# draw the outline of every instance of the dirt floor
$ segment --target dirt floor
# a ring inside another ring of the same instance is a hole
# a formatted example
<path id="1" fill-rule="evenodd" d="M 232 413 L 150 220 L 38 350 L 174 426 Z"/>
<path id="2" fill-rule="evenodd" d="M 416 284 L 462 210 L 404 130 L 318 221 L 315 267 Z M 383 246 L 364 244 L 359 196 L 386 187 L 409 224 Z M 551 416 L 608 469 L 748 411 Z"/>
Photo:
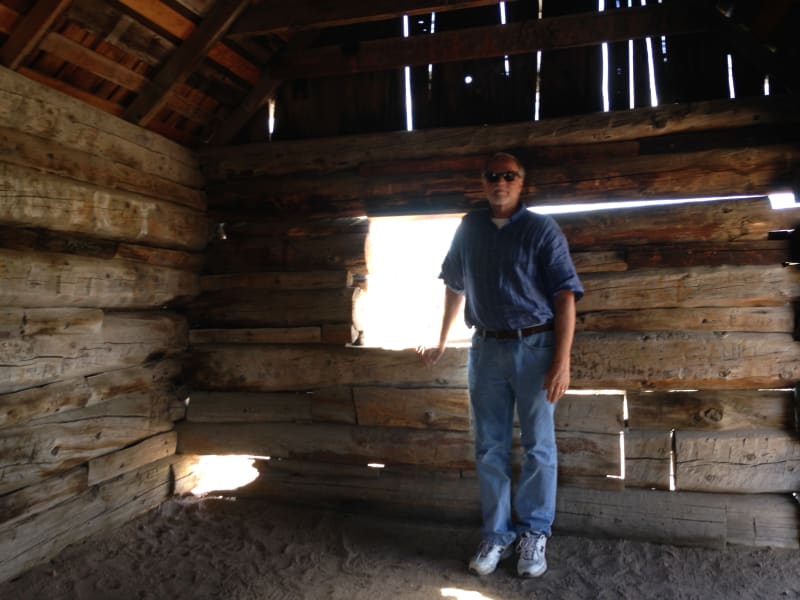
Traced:
<path id="1" fill-rule="evenodd" d="M 175 499 L 119 529 L 64 550 L 57 558 L 0 587 L 0 598 L 5 600 L 48 599 L 224 599 L 228 600 L 341 599 L 454 599 L 459 600 L 653 598 L 683 599 L 736 598 L 800 598 L 800 550 L 730 548 L 724 551 L 564 536 L 551 537 L 547 552 L 549 571 L 540 579 L 524 580 L 514 576 L 515 560 L 504 561 L 493 575 L 480 578 L 467 573 L 466 562 L 479 541 L 479 532 L 467 528 L 354 515 L 270 504 L 264 500 Z"/>

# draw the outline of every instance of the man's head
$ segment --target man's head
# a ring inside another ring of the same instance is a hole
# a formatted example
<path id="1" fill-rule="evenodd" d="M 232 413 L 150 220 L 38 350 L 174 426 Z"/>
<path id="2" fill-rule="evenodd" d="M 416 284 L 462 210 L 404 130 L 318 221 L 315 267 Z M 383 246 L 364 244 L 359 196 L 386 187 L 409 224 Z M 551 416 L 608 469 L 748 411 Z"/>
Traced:
<path id="1" fill-rule="evenodd" d="M 483 188 L 494 217 L 508 217 L 516 210 L 522 189 L 525 172 L 524 168 L 516 157 L 507 153 L 496 153 L 487 160 L 482 176 Z"/>

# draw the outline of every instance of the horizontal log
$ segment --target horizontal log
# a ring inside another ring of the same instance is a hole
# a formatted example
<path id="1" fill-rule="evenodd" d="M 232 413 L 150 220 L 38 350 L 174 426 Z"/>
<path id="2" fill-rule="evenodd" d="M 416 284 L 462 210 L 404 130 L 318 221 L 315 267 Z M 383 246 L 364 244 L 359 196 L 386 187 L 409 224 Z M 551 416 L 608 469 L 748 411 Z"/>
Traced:
<path id="1" fill-rule="evenodd" d="M 312 393 L 259 393 L 237 392 L 207 392 L 197 391 L 192 393 L 187 413 L 187 421 L 195 423 L 241 423 L 312 422 Z"/>
<path id="2" fill-rule="evenodd" d="M 626 254 L 626 261 L 629 269 L 668 267 L 687 267 L 703 265 L 713 266 L 718 265 L 780 265 L 789 257 L 789 244 L 785 241 L 757 240 L 749 242 L 672 244 L 639 246 L 628 247 Z"/>
<path id="3" fill-rule="evenodd" d="M 761 430 L 763 431 L 705 433 L 677 431 L 675 435 L 676 459 L 676 488 L 680 490 L 738 493 L 790 493 L 800 489 L 800 448 L 795 435 L 779 430 Z"/>
<path id="4" fill-rule="evenodd" d="M 181 317 L 167 312 L 147 313 L 115 313 L 105 315 L 102 332 L 98 335 L 41 335 L 24 338 L 0 339 L 0 394 L 26 389 L 66 379 L 137 366 L 165 357 L 173 356 L 185 350 L 187 337 L 185 320 Z"/>
<path id="5" fill-rule="evenodd" d="M 199 293 L 198 277 L 190 272 L 121 260 L 108 260 L 63 254 L 0 249 L 0 303 L 9 306 L 40 307 L 55 307 L 146 308 L 159 308 L 165 305 L 184 303 Z"/>
<path id="6" fill-rule="evenodd" d="M 304 272 L 239 273 L 235 274 L 204 275 L 200 279 L 200 288 L 203 292 L 233 289 L 253 289 L 279 291 L 292 290 L 305 290 L 338 289 L 352 287 L 352 274 L 346 271 L 308 271 Z"/>
<path id="7" fill-rule="evenodd" d="M 474 464 L 474 449 L 471 435 L 465 432 L 425 430 L 406 428 L 303 424 L 235 423 L 179 423 L 176 427 L 178 434 L 178 454 L 243 454 L 305 460 L 358 464 L 379 463 L 390 465 L 400 464 L 439 468 L 471 468 Z M 557 432 L 557 443 L 559 450 L 559 471 L 568 474 L 602 476 L 607 474 L 620 475 L 619 435 L 563 432 Z M 519 466 L 522 452 L 518 449 L 513 454 L 512 462 Z"/>
<path id="8" fill-rule="evenodd" d="M 92 459 L 88 461 L 88 484 L 93 485 L 111 479 L 175 454 L 177 443 L 177 435 L 173 430 L 146 439 L 132 446 Z"/>
<path id="9" fill-rule="evenodd" d="M 629 417 L 629 427 L 637 429 L 668 429 L 706 431 L 752 430 L 759 429 L 792 430 L 795 426 L 792 392 L 773 390 L 738 390 L 704 391 L 648 392 L 631 391 L 627 393 Z"/>
<path id="10" fill-rule="evenodd" d="M 244 327 L 285 327 L 306 326 L 352 322 L 353 316 L 353 303 L 360 289 L 356 288 L 272 291 L 267 292 L 262 289 L 238 289 L 237 288 L 203 293 L 189 305 L 187 314 L 192 327 L 210 327 L 231 326 L 239 328 Z"/>
<path id="11" fill-rule="evenodd" d="M 587 293 L 577 307 L 582 311 L 632 309 L 755 306 L 781 306 L 800 299 L 800 272 L 780 266 L 729 266 L 638 270 L 611 274 L 594 273 L 584 275 L 581 279 Z"/>
<path id="12" fill-rule="evenodd" d="M 325 344 L 343 345 L 355 343 L 359 335 L 359 332 L 355 324 L 351 322 L 337 324 L 333 323 L 329 324 L 323 324 L 321 330 L 321 342 Z"/>
<path id="13" fill-rule="evenodd" d="M 629 268 L 623 253 L 618 251 L 610 251 L 608 252 L 576 252 L 572 253 L 572 259 L 575 267 L 578 273 L 603 272 L 614 272 L 625 271 Z"/>
<path id="14" fill-rule="evenodd" d="M 189 343 L 193 346 L 200 345 L 257 343 L 271 344 L 318 343 L 322 341 L 321 327 L 303 327 L 281 328 L 273 328 L 199 329 L 190 329 L 189 334 Z"/>
<path id="15" fill-rule="evenodd" d="M 304 140 L 291 140 L 233 146 L 200 148 L 198 152 L 204 174 L 210 182 L 223 181 L 241 176 L 278 175 L 297 172 L 332 172 L 358 168 L 363 165 L 392 164 L 405 159 L 434 158 L 490 154 L 505 150 L 631 141 L 692 131 L 734 129 L 760 123 L 766 125 L 797 123 L 800 119 L 796 111 L 797 99 L 790 96 L 775 96 L 739 99 L 733 104 L 728 99 L 638 108 L 627 110 L 513 123 L 462 127 L 421 129 L 410 132 L 375 133 Z"/>
<path id="16" fill-rule="evenodd" d="M 572 384 L 573 388 L 602 389 L 745 389 L 790 387 L 800 378 L 800 344 L 787 334 L 701 333 L 654 333 L 650 334 L 581 332 L 576 335 L 572 356 Z"/>
<path id="17" fill-rule="evenodd" d="M 718 196 L 761 195 L 792 185 L 794 171 L 800 163 L 800 152 L 795 145 L 784 144 L 741 148 L 720 148 L 691 152 L 654 155 L 603 156 L 591 159 L 564 160 L 554 165 L 531 163 L 521 196 L 522 202 L 530 207 L 615 201 L 702 198 Z M 462 212 L 483 203 L 484 195 L 474 169 L 454 171 L 367 177 L 351 173 L 339 173 L 311 178 L 259 176 L 212 184 L 207 188 L 209 207 L 221 218 L 231 211 L 246 209 L 276 216 L 291 214 L 319 216 L 380 216 Z"/>
<path id="18" fill-rule="evenodd" d="M 90 236 L 114 240 L 140 243 L 182 250 L 200 250 L 206 245 L 207 224 L 204 212 L 162 200 L 122 190 L 114 190 L 46 173 L 33 169 L 0 162 L 0 224 L 18 227 L 42 228 L 61 232 L 85 234 Z"/>
<path id="19" fill-rule="evenodd" d="M 172 383 L 182 373 L 182 365 L 176 360 L 169 359 L 125 369 L 114 370 L 98 375 L 73 378 L 42 386 L 0 395 L 0 427 L 18 425 L 25 422 L 63 412 L 83 408 L 111 400 L 119 395 L 146 391 L 153 393 L 157 390 L 172 390 Z"/>
<path id="20" fill-rule="evenodd" d="M 403 427 L 465 431 L 470 431 L 469 395 L 466 389 L 442 388 L 398 388 L 382 386 L 362 386 L 353 388 L 353 394 L 359 425 Z M 623 395 L 582 395 L 568 393 L 557 404 L 555 415 L 555 425 L 557 430 L 603 433 L 619 433 L 623 426 Z"/>
<path id="21" fill-rule="evenodd" d="M 99 156 L 91 149 L 80 150 L 71 147 L 53 143 L 52 139 L 23 132 L 8 126 L 0 126 L 0 162 L 41 170 L 52 175 L 61 176 L 105 188 L 118 189 L 168 201 L 202 211 L 206 206 L 206 199 L 203 191 L 170 180 L 158 175 L 153 174 L 143 177 L 141 171 L 106 156 Z"/>
<path id="22" fill-rule="evenodd" d="M 164 267 L 199 273 L 204 265 L 204 256 L 197 252 L 191 252 L 146 246 L 70 233 L 50 231 L 41 229 L 18 228 L 11 226 L 0 226 L 0 247 L 20 251 L 63 253 L 106 260 L 119 259 L 160 267 Z"/>
<path id="23" fill-rule="evenodd" d="M 732 495 L 712 494 L 713 498 L 725 506 L 727 531 L 727 541 L 729 545 L 772 547 L 783 548 L 800 548 L 800 535 L 798 535 L 798 523 L 800 512 L 796 499 L 788 494 L 755 494 L 751 495 L 739 494 Z"/>
<path id="24" fill-rule="evenodd" d="M 360 42 L 352 51 L 344 52 L 340 46 L 313 48 L 291 54 L 275 68 L 273 76 L 278 79 L 307 78 L 398 69 L 406 65 L 417 66 L 474 60 L 495 56 L 529 54 L 537 51 L 600 45 L 604 42 L 624 41 L 652 36 L 706 31 L 711 27 L 710 14 L 696 7 L 689 11 L 687 2 L 667 5 L 656 5 L 619 11 L 598 12 L 530 20 L 502 25 L 439 32 L 435 35 L 417 35 L 402 39 L 395 38 Z"/>
<path id="25" fill-rule="evenodd" d="M 577 389 L 656 389 L 775 388 L 792 386 L 800 377 L 799 345 L 787 334 L 761 334 L 655 333 L 649 334 L 577 332 L 572 354 L 572 388 Z M 466 387 L 466 350 L 453 348 L 431 369 L 422 367 L 415 352 L 359 348 L 253 345 L 246 346 L 225 345 L 214 347 L 197 346 L 194 351 L 193 379 L 198 387 L 211 390 L 268 391 L 307 390 L 330 385 L 384 385 L 420 387 Z"/>
<path id="26" fill-rule="evenodd" d="M 365 246 L 367 232 L 353 233 L 314 237 L 297 237 L 293 236 L 259 237 L 229 240 L 210 244 L 207 254 L 206 271 L 212 274 L 226 274 L 269 271 L 274 270 L 303 271 L 324 269 L 329 270 L 348 270 L 357 273 L 366 273 Z"/>
<path id="27" fill-rule="evenodd" d="M 636 331 L 641 332 L 680 331 L 736 332 L 781 333 L 793 333 L 795 319 L 793 306 L 789 303 L 782 306 L 752 307 L 731 307 L 709 308 L 705 307 L 679 308 L 614 310 L 577 313 L 576 331 Z"/>
<path id="28" fill-rule="evenodd" d="M 670 430 L 663 428 L 659 430 L 627 430 L 624 434 L 625 456 L 625 471 L 624 482 L 626 488 L 643 488 L 665 490 L 671 490 L 672 462 L 672 439 Z"/>
<path id="29" fill-rule="evenodd" d="M 4 307 L 0 312 L 0 337 L 17 336 L 27 336 L 43 334 L 55 335 L 68 333 L 72 334 L 97 333 L 101 330 L 103 319 L 103 311 L 99 309 L 85 308 L 22 308 Z"/>
<path id="30" fill-rule="evenodd" d="M 66 547 L 98 533 L 112 531 L 135 517 L 160 505 L 170 494 L 170 463 L 168 458 L 112 480 L 89 488 L 72 499 L 9 526 L 0 526 L 0 581 L 7 581 L 33 566 L 44 563 Z"/>
<path id="31" fill-rule="evenodd" d="M 182 185 L 201 189 L 204 180 L 197 169 L 197 160 L 190 150 L 161 136 L 141 128 L 4 68 L 0 72 L 0 126 L 13 129 L 49 140 L 54 143 L 124 165 L 148 175 L 155 175 Z"/>
<path id="32" fill-rule="evenodd" d="M 72 470 L 46 479 L 40 483 L 32 485 L 0 497 L 0 529 L 26 518 L 46 511 L 78 495 L 88 488 L 88 469 L 84 464 Z"/>
<path id="33" fill-rule="evenodd" d="M 10 492 L 39 482 L 54 474 L 68 470 L 92 459 L 172 429 L 173 425 L 168 415 L 169 396 L 152 393 L 139 393 L 121 397 L 106 403 L 45 418 L 16 427 L 5 428 L 0 443 L 0 494 Z"/>
<path id="34" fill-rule="evenodd" d="M 766 240 L 770 231 L 789 228 L 800 218 L 800 209 L 773 210 L 765 198 L 688 203 L 675 205 L 643 207 L 558 215 L 554 216 L 568 240 L 572 249 L 618 246 L 636 246 L 659 244 L 672 245 L 696 242 L 717 242 L 723 244 L 720 249 L 730 248 L 733 242 L 762 241 Z M 640 249 L 636 248 L 628 251 L 628 255 L 635 258 Z"/>

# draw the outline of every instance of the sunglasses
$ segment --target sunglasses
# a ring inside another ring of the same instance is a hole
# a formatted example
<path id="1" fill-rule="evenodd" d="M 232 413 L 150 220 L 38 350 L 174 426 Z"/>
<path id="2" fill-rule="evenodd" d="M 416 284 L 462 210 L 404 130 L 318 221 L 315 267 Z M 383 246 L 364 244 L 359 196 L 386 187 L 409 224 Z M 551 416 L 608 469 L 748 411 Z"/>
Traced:
<path id="1" fill-rule="evenodd" d="M 513 182 L 516 178 L 520 178 L 523 176 L 521 174 L 515 171 L 496 172 L 492 171 L 488 171 L 483 174 L 485 179 L 488 183 L 497 183 L 501 177 L 507 182 Z"/>

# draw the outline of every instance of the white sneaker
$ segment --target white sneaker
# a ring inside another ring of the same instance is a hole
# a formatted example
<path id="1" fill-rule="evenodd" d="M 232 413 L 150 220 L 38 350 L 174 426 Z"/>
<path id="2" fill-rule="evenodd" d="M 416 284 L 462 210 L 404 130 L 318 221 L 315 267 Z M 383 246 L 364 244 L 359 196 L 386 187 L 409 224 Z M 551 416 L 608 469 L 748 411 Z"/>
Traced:
<path id="1" fill-rule="evenodd" d="M 527 532 L 522 535 L 517 546 L 517 551 L 519 555 L 517 566 L 518 574 L 523 577 L 540 577 L 547 569 L 547 565 L 545 557 L 545 549 L 547 541 L 547 537 L 543 534 L 532 532 Z"/>
<path id="2" fill-rule="evenodd" d="M 485 540 L 480 543 L 477 553 L 471 560 L 469 564 L 469 570 L 479 575 L 487 575 L 494 572 L 500 560 L 507 558 L 512 554 L 513 550 L 512 545 L 501 545 L 493 544 Z"/>

